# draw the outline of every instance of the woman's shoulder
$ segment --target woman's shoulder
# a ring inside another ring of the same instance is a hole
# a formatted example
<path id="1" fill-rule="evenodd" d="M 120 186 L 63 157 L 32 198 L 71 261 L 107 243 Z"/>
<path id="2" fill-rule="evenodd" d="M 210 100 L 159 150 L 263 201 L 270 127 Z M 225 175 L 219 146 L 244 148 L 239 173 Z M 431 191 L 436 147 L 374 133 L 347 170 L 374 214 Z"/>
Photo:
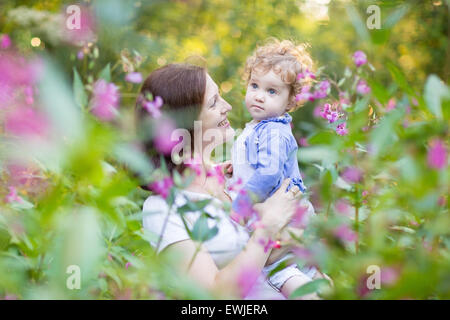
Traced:
<path id="1" fill-rule="evenodd" d="M 168 209 L 168 205 L 166 201 L 162 196 L 158 195 L 152 195 L 148 197 L 147 198 L 143 204 L 143 211 L 155 211 L 159 209 Z"/>

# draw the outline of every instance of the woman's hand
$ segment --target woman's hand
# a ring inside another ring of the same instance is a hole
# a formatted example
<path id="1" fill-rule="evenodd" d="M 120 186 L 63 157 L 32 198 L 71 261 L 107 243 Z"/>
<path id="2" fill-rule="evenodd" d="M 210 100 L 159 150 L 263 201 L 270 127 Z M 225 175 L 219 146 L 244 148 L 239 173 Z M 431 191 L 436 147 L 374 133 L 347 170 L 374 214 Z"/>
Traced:
<path id="1" fill-rule="evenodd" d="M 233 168 L 231 160 L 227 160 L 222 163 L 221 164 L 224 171 L 224 173 L 227 178 L 231 178 L 233 174 Z"/>
<path id="2" fill-rule="evenodd" d="M 297 206 L 302 194 L 297 186 L 293 186 L 288 192 L 285 191 L 289 185 L 291 179 L 285 179 L 277 191 L 265 201 L 254 205 L 254 209 L 261 215 L 261 222 L 266 230 L 271 236 L 275 236 L 289 223 L 295 212 Z"/>

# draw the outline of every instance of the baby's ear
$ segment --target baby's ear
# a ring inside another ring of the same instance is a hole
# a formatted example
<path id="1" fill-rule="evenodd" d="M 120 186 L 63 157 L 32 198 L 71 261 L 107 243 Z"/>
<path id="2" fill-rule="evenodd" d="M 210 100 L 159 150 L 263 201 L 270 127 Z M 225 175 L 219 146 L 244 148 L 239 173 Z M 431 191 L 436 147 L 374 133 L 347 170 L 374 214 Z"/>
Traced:
<path id="1" fill-rule="evenodd" d="M 295 96 L 293 96 L 289 98 L 289 100 L 286 110 L 288 112 L 293 111 L 291 110 L 295 109 L 297 103 L 296 102 Z"/>

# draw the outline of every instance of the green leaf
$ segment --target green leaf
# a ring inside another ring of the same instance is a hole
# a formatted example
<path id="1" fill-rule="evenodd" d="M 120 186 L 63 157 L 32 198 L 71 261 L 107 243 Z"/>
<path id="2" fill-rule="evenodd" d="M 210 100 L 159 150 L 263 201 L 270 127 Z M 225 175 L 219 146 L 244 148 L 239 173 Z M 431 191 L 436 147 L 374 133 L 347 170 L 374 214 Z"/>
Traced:
<path id="1" fill-rule="evenodd" d="M 389 29 L 395 26 L 395 24 L 407 14 L 411 7 L 407 4 L 405 4 L 396 9 L 387 17 L 383 23 L 383 28 Z"/>
<path id="2" fill-rule="evenodd" d="M 406 77 L 401 69 L 391 62 L 387 62 L 386 66 L 390 72 L 394 80 L 399 86 L 402 89 L 409 94 L 413 96 L 415 96 L 414 90 L 413 90 L 406 79 Z"/>
<path id="3" fill-rule="evenodd" d="M 124 164 L 143 178 L 148 177 L 151 173 L 153 169 L 147 157 L 143 152 L 129 144 L 120 144 L 115 147 L 114 152 L 115 157 L 119 162 Z"/>
<path id="4" fill-rule="evenodd" d="M 424 90 L 424 98 L 428 108 L 437 118 L 442 119 L 443 116 L 442 111 L 442 101 L 450 98 L 450 90 L 441 80 L 437 75 L 431 74 L 427 79 Z"/>
<path id="5" fill-rule="evenodd" d="M 298 155 L 298 160 L 302 162 L 321 162 L 325 164 L 332 163 L 337 160 L 337 155 L 336 151 L 328 147 L 306 147 L 299 150 Z"/>
<path id="6" fill-rule="evenodd" d="M 6 248 L 9 244 L 11 237 L 9 233 L 6 229 L 1 226 L 0 227 L 0 251 L 1 251 Z"/>
<path id="7" fill-rule="evenodd" d="M 346 8 L 347 14 L 350 20 L 353 25 L 356 32 L 360 38 L 364 41 L 369 41 L 370 39 L 370 35 L 367 29 L 366 25 L 363 21 L 361 17 L 356 9 L 353 5 L 347 5 Z"/>
<path id="8" fill-rule="evenodd" d="M 331 145 L 336 139 L 337 138 L 335 134 L 329 131 L 319 131 L 319 132 L 308 139 L 308 142 L 313 145 L 321 145 L 319 144 L 327 145 Z"/>
<path id="9" fill-rule="evenodd" d="M 108 63 L 98 75 L 98 79 L 99 78 L 106 80 L 104 81 L 111 82 L 111 77 L 110 64 Z"/>
<path id="10" fill-rule="evenodd" d="M 192 239 L 198 241 L 203 242 L 208 240 L 212 238 L 218 233 L 218 229 L 217 226 L 212 227 L 214 228 L 209 228 L 207 222 L 207 217 L 202 215 L 195 223 L 193 228 L 192 231 Z"/>
<path id="11" fill-rule="evenodd" d="M 369 102 L 370 98 L 370 96 L 365 96 L 365 97 L 361 99 L 356 102 L 354 111 L 357 112 L 359 112 L 365 110 Z"/>
<path id="12" fill-rule="evenodd" d="M 389 113 L 386 117 L 382 119 L 380 124 L 377 128 L 372 131 L 371 136 L 371 140 L 372 152 L 375 156 L 379 154 L 383 149 L 385 152 L 388 146 L 392 146 L 394 141 L 398 139 L 396 133 L 396 126 L 401 118 L 402 118 L 404 113 L 402 110 L 396 109 Z"/>
<path id="13" fill-rule="evenodd" d="M 327 284 L 329 284 L 329 281 L 325 279 L 317 279 L 303 285 L 295 290 L 289 297 L 289 299 L 291 299 L 303 296 L 311 293 L 316 292 L 322 287 Z"/>
<path id="14" fill-rule="evenodd" d="M 75 67 L 73 69 L 73 89 L 75 101 L 78 106 L 80 109 L 84 109 L 87 105 L 88 99 L 86 94 L 85 89 L 80 76 Z"/>
<path id="15" fill-rule="evenodd" d="M 211 199 L 206 199 L 204 200 L 203 200 L 191 202 L 188 201 L 186 204 L 178 208 L 177 211 L 179 214 L 183 214 L 189 212 L 202 211 L 211 201 Z"/>

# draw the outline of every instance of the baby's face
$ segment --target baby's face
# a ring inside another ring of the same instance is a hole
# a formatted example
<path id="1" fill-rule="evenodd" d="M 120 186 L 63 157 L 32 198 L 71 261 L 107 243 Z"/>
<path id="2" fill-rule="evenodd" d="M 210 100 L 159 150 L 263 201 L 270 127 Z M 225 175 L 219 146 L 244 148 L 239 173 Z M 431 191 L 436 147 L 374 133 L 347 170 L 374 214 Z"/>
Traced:
<path id="1" fill-rule="evenodd" d="M 253 71 L 248 85 L 245 100 L 247 108 L 251 115 L 257 122 L 268 118 L 281 116 L 287 111 L 289 100 L 290 87 L 282 81 L 280 76 L 271 70 L 264 74 Z"/>

